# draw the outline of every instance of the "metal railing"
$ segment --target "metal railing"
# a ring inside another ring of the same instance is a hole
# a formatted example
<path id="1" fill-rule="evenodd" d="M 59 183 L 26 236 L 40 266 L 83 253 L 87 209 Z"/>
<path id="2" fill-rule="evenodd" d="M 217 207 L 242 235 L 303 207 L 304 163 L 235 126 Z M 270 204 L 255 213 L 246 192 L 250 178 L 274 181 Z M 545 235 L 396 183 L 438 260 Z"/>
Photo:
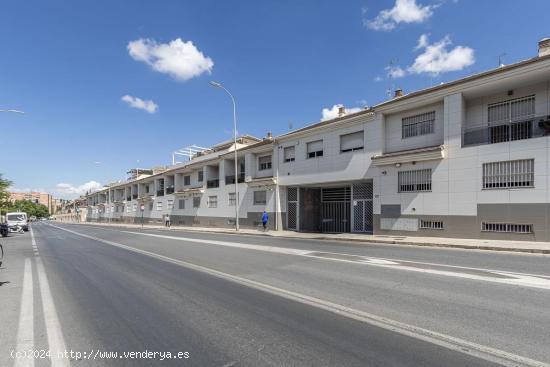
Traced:
<path id="1" fill-rule="evenodd" d="M 476 145 L 493 144 L 512 141 L 528 139 L 550 135 L 550 116 L 544 115 L 542 116 L 532 116 L 510 121 L 500 121 L 482 124 L 475 126 L 464 128 L 462 134 L 462 146 Z"/>
<path id="2" fill-rule="evenodd" d="M 161 190 L 157 190 L 156 192 L 156 196 L 164 196 L 164 191 L 162 188 Z"/>
<path id="3" fill-rule="evenodd" d="M 215 188 L 219 187 L 219 179 L 215 179 L 211 180 L 207 180 L 207 188 Z"/>
<path id="4" fill-rule="evenodd" d="M 172 186 L 166 188 L 166 193 L 167 195 L 175 193 L 174 192 L 174 187 Z"/>
<path id="5" fill-rule="evenodd" d="M 137 199 L 138 198 L 138 194 L 133 194 L 132 197 L 133 199 Z"/>
<path id="6" fill-rule="evenodd" d="M 132 197 L 131 196 L 127 196 L 126 199 L 127 201 L 131 201 L 132 199 Z"/>
<path id="7" fill-rule="evenodd" d="M 229 176 L 225 176 L 225 184 L 227 185 L 236 183 L 235 182 L 235 175 L 227 175 Z M 239 173 L 238 178 L 238 183 L 244 183 L 245 181 L 245 173 Z"/>

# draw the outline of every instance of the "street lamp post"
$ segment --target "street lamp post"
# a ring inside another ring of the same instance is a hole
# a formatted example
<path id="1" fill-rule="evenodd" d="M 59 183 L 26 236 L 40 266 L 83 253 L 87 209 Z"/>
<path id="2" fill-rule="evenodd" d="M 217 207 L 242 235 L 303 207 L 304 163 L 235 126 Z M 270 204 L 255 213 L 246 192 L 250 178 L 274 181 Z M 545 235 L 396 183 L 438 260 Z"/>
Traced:
<path id="1" fill-rule="evenodd" d="M 234 166 L 235 188 L 235 226 L 236 231 L 239 231 L 239 206 L 238 183 L 238 164 L 237 141 L 237 132 L 236 109 L 236 105 L 235 100 L 232 94 L 221 84 L 212 80 L 210 83 L 213 87 L 222 88 L 230 97 L 232 101 L 233 105 L 233 127 L 234 149 Z"/>

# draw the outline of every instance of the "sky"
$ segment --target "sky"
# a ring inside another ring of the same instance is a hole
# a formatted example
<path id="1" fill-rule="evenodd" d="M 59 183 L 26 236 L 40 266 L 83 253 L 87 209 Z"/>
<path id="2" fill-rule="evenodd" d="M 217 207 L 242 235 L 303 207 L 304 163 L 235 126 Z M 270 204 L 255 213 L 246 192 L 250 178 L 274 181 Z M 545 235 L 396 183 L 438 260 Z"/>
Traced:
<path id="1" fill-rule="evenodd" d="M 208 85 L 211 80 L 219 81 L 236 97 L 238 132 L 263 137 L 269 131 L 275 135 L 335 116 L 339 105 L 344 105 L 349 113 L 388 99 L 388 90 L 402 88 L 407 93 L 490 69 L 536 56 L 538 40 L 550 36 L 550 29 L 533 15 L 550 13 L 550 3 L 546 0 L 515 1 L 511 0 L 489 1 L 467 0 L 365 0 L 189 1 L 101 0 L 91 1 L 3 0 L 0 15 L 0 109 L 21 109 L 25 114 L 0 112 L 0 174 L 13 181 L 13 191 L 40 190 L 50 192 L 56 197 L 71 198 L 110 182 L 126 179 L 126 170 L 137 166 L 148 167 L 171 164 L 173 150 L 190 145 L 209 146 L 232 138 L 232 106 L 229 97 L 221 90 Z"/>

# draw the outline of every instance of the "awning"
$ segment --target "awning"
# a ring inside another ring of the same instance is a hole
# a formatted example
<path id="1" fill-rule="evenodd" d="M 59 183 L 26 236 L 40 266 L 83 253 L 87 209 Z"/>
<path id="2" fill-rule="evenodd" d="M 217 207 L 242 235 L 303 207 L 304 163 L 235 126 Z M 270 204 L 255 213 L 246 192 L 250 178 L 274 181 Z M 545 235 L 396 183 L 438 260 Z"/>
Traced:
<path id="1" fill-rule="evenodd" d="M 371 158 L 374 165 L 376 166 L 391 165 L 399 163 L 404 163 L 425 161 L 443 159 L 445 154 L 445 149 L 444 145 L 413 149 L 387 153 L 380 155 L 374 156 Z"/>

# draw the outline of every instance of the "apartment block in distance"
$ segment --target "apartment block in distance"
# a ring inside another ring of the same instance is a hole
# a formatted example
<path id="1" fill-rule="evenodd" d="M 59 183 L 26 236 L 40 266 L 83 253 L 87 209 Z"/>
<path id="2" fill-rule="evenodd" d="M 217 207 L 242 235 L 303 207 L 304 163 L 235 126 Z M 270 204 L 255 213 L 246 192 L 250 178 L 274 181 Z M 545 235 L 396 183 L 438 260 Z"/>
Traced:
<path id="1" fill-rule="evenodd" d="M 142 176 L 104 189 L 88 196 L 88 220 L 137 221 L 142 216 L 138 208 L 144 203 L 143 221 L 160 221 L 164 213 L 171 213 L 174 224 L 189 225 L 234 226 L 234 205 L 238 207 L 243 226 L 256 227 L 263 209 L 270 214 L 272 229 L 331 233 L 350 232 L 399 235 L 550 241 L 550 184 L 548 177 L 550 161 L 550 38 L 538 43 L 538 55 L 533 58 L 404 95 L 399 89 L 392 99 L 350 115 L 342 109 L 338 118 L 316 123 L 280 136 L 263 138 L 241 137 L 236 147 L 231 143 L 220 144 L 196 155 L 189 162 L 169 167 L 161 173 Z M 234 172 L 234 149 L 238 151 L 238 172 Z M 238 184 L 238 195 L 233 194 L 235 179 Z"/>
<path id="2" fill-rule="evenodd" d="M 14 202 L 18 200 L 24 200 L 31 201 L 35 203 L 44 205 L 47 207 L 50 214 L 54 214 L 56 209 L 56 204 L 55 199 L 53 199 L 51 194 L 46 193 L 42 192 L 36 192 L 33 191 L 29 192 L 10 192 L 9 201 Z"/>

